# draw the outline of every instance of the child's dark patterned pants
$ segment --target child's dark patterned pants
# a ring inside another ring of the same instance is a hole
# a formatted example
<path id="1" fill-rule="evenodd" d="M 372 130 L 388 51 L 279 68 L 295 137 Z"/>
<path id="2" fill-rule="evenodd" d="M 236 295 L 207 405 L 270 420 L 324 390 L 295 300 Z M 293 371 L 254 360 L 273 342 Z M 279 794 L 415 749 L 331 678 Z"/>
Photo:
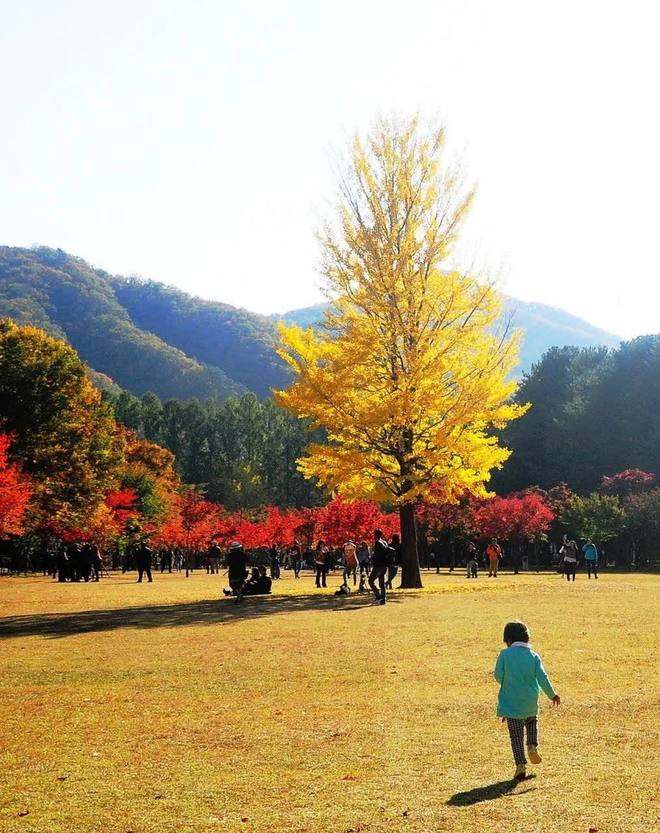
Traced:
<path id="1" fill-rule="evenodd" d="M 517 766 L 526 764 L 525 747 L 525 726 L 527 734 L 527 745 L 538 746 L 538 725 L 537 716 L 524 719 L 506 718 L 507 726 L 509 731 L 514 760 Z"/>

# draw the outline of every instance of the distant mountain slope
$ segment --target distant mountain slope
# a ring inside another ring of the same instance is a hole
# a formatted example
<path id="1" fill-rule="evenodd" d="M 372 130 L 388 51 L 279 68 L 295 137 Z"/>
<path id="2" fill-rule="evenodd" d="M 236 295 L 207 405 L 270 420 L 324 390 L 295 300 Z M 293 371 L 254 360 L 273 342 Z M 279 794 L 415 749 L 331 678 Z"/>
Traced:
<path id="1" fill-rule="evenodd" d="M 521 328 L 525 331 L 520 354 L 520 364 L 517 372 L 521 374 L 530 369 L 550 347 L 574 346 L 581 347 L 597 346 L 618 347 L 621 341 L 619 337 L 600 329 L 577 317 L 558 308 L 536 303 L 530 303 L 507 297 L 505 301 L 505 314 L 512 314 L 512 326 Z M 294 323 L 303 327 L 314 326 L 322 320 L 327 304 L 319 304 L 290 311 L 281 316 L 272 316 L 290 324 Z"/>
<path id="2" fill-rule="evenodd" d="M 222 303 L 202 300 L 160 283 L 136 279 L 116 278 L 112 282 L 117 298 L 138 326 L 155 334 L 196 360 L 222 369 L 231 379 L 256 393 L 259 397 L 268 397 L 271 387 L 282 387 L 288 383 L 289 373 L 275 352 L 275 333 L 272 321 L 265 317 Z"/>
<path id="3" fill-rule="evenodd" d="M 286 386 L 290 373 L 273 349 L 276 341 L 275 321 L 281 319 L 308 327 L 322 320 L 325 303 L 292 311 L 282 316 L 265 317 L 226 304 L 199 299 L 161 283 L 110 275 L 65 252 L 42 247 L 33 249 L 0 247 L 0 316 L 35 325 L 71 343 L 90 368 L 90 375 L 98 386 L 107 389 L 116 384 L 138 396 L 150 390 L 163 399 L 215 398 L 220 400 L 249 391 L 266 398 L 271 389 Z M 550 346 L 618 346 L 619 338 L 557 308 L 507 299 L 507 309 L 514 312 L 516 325 L 526 330 L 521 356 L 521 371 L 529 369 Z"/>
<path id="4" fill-rule="evenodd" d="M 604 346 L 618 348 L 621 342 L 621 338 L 597 327 L 561 309 L 538 303 L 530 303 L 507 297 L 504 308 L 513 314 L 513 326 L 522 328 L 525 332 L 520 353 L 520 373 L 530 370 L 532 365 L 537 362 L 546 351 L 552 347 L 574 346 L 579 347 Z"/>
<path id="5" fill-rule="evenodd" d="M 244 392 L 246 388 L 228 377 L 221 369 L 204 365 L 152 334 L 139 329 L 117 299 L 109 275 L 99 270 L 94 270 L 84 261 L 57 250 L 42 248 L 33 250 L 0 247 L 0 317 L 11 317 L 21 323 L 33 324 L 60 338 L 66 339 L 93 370 L 108 376 L 123 388 L 137 395 L 150 390 L 164 398 L 222 398 Z"/>

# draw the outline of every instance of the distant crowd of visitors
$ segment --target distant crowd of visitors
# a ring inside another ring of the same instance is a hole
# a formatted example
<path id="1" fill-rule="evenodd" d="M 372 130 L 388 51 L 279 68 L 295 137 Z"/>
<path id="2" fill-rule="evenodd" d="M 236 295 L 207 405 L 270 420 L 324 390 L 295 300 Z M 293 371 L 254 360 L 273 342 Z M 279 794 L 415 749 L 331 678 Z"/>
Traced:
<path id="1" fill-rule="evenodd" d="M 298 580 L 303 569 L 314 571 L 315 587 L 322 589 L 328 587 L 328 575 L 341 569 L 342 583 L 336 591 L 337 595 L 372 592 L 376 602 L 383 605 L 401 566 L 401 541 L 396 533 L 388 544 L 381 530 L 375 530 L 371 546 L 364 540 L 349 539 L 340 547 L 330 546 L 323 539 L 304 548 L 297 539 L 288 547 L 273 543 L 264 557 L 263 552 L 249 554 L 254 565 L 250 575 L 247 554 L 239 541 L 233 542 L 226 552 L 213 540 L 205 550 L 165 547 L 152 549 L 146 541 L 140 541 L 126 548 L 121 557 L 112 559 L 112 567 L 121 569 L 123 573 L 134 570 L 138 573 L 137 582 L 152 582 L 154 572 L 192 572 L 201 568 L 210 574 L 218 574 L 223 570 L 229 575 L 229 587 L 225 593 L 238 599 L 246 595 L 260 595 L 272 592 L 273 583 L 281 578 L 282 569 L 290 570 Z M 104 563 L 97 543 L 63 543 L 43 556 L 43 573 L 52 575 L 61 582 L 98 581 L 105 571 Z M 481 569 L 488 569 L 488 577 L 497 578 L 504 556 L 502 545 L 497 538 L 491 538 L 481 550 L 469 539 L 460 547 L 452 546 L 449 574 L 462 564 L 468 579 L 478 579 Z M 584 563 L 589 579 L 598 577 L 599 551 L 590 538 L 580 547 L 570 536 L 565 536 L 562 542 L 556 549 L 558 570 L 563 573 L 568 581 L 574 581 L 579 564 Z M 508 562 L 515 574 L 528 566 L 525 561 L 511 552 Z"/>

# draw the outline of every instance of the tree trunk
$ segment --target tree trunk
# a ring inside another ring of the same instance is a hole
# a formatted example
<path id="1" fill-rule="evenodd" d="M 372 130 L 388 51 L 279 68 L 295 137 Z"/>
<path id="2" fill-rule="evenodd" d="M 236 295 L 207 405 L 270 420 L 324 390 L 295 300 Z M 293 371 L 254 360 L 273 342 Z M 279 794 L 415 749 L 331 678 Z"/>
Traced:
<path id="1" fill-rule="evenodd" d="M 401 504 L 399 511 L 400 515 L 401 537 L 401 588 L 419 588 L 423 586 L 420 572 L 417 547 L 417 535 L 414 503 Z"/>

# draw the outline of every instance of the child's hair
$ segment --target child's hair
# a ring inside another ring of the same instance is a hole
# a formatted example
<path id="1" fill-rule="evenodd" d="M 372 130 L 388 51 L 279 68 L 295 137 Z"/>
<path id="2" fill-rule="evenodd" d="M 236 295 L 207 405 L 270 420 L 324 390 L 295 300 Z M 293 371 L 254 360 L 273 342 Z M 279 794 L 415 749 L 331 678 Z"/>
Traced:
<path id="1" fill-rule="evenodd" d="M 503 641 L 509 646 L 515 642 L 524 642 L 528 643 L 530 640 L 530 633 L 528 628 L 523 622 L 515 620 L 517 621 L 508 622 L 505 626 L 503 634 Z"/>

